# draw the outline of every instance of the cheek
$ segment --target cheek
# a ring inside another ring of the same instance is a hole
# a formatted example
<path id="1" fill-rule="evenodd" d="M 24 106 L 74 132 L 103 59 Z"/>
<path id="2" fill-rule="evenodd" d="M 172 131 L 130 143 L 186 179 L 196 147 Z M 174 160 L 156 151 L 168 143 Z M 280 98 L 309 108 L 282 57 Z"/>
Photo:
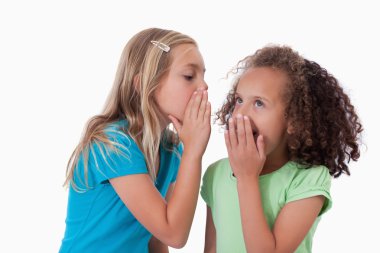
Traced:
<path id="1" fill-rule="evenodd" d="M 183 99 L 185 100 L 186 104 L 189 102 L 192 96 L 195 91 L 196 90 L 190 89 L 188 89 L 188 91 L 187 89 L 185 93 L 184 91 L 184 97 Z"/>
<path id="2" fill-rule="evenodd" d="M 173 101 L 176 101 L 175 104 L 171 105 L 173 106 L 173 110 L 175 110 L 177 115 L 176 115 L 178 119 L 183 120 L 184 115 L 188 104 L 191 98 L 192 92 L 190 93 L 182 93 L 182 95 L 178 94 L 177 94 L 173 97 Z"/>
<path id="3" fill-rule="evenodd" d="M 229 110 L 232 116 L 233 115 L 237 115 L 238 111 L 239 111 L 240 105 L 235 103 L 230 105 L 229 106 Z"/>
<path id="4" fill-rule="evenodd" d="M 286 138 L 286 126 L 281 123 L 283 122 L 278 122 L 272 123 L 274 122 L 270 123 L 264 123 L 260 126 L 262 130 L 263 134 L 266 139 L 268 143 L 268 146 L 273 145 L 277 146 L 280 143 Z"/>
<path id="5" fill-rule="evenodd" d="M 187 105 L 190 101 L 191 97 L 192 99 L 193 93 L 196 91 L 193 89 L 189 89 L 182 91 L 182 93 L 178 93 L 177 97 L 179 98 L 176 98 L 181 100 L 181 103 L 183 103 Z M 195 95 L 194 98 L 196 97 Z"/>
<path id="6" fill-rule="evenodd" d="M 236 117 L 236 116 L 238 113 L 238 105 L 233 105 L 230 107 L 230 111 L 231 117 Z"/>
<path id="7" fill-rule="evenodd" d="M 178 105 L 177 110 L 179 110 L 182 116 L 183 116 L 186 110 L 187 104 L 188 104 L 188 100 L 186 99 L 181 99 L 179 102 L 178 100 L 177 107 Z"/>

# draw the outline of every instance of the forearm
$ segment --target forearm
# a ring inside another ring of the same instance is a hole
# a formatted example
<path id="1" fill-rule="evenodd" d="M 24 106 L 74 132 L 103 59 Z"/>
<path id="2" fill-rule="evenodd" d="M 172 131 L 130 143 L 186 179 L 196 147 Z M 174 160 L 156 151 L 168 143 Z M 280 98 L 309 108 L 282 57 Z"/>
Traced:
<path id="1" fill-rule="evenodd" d="M 248 253 L 258 252 L 262 253 L 271 252 L 275 252 L 276 246 L 276 240 L 266 220 L 262 205 L 259 184 L 259 180 L 257 176 L 252 176 L 243 178 L 237 180 L 237 184 L 242 226 L 246 248 Z"/>
<path id="2" fill-rule="evenodd" d="M 167 205 L 167 220 L 171 231 L 179 237 L 181 242 L 185 243 L 188 237 L 192 223 L 197 203 L 200 184 L 201 172 L 201 156 L 194 155 L 185 149 L 181 159 L 181 162 L 175 186 L 171 197 Z"/>

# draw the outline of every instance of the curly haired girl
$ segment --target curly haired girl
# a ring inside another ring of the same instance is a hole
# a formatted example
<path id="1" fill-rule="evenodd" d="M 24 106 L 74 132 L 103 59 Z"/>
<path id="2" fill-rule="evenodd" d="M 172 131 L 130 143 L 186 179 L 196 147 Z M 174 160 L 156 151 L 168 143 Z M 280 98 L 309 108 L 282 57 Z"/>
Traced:
<path id="1" fill-rule="evenodd" d="M 337 80 L 317 63 L 306 59 L 288 46 L 269 45 L 238 62 L 236 71 L 239 75 L 223 106 L 217 113 L 217 120 L 226 127 L 224 136 L 229 158 L 222 159 L 209 166 L 203 178 L 201 194 L 207 205 L 205 252 L 312 252 L 312 239 L 322 214 L 329 210 L 332 204 L 330 193 L 331 177 L 338 177 L 343 173 L 350 175 L 348 164 L 351 159 L 355 161 L 360 157 L 359 142 L 362 126 L 353 106 Z"/>

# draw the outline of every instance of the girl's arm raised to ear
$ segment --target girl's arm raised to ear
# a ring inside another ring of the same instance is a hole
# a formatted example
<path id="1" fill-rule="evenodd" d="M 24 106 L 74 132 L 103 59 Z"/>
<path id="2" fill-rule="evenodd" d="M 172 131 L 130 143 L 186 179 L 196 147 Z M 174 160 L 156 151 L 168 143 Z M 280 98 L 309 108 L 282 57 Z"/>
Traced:
<path id="1" fill-rule="evenodd" d="M 119 196 L 139 222 L 148 230 L 160 241 L 166 245 L 176 248 L 180 248 L 185 245 L 189 234 L 197 202 L 199 190 L 201 174 L 201 165 L 202 157 L 209 139 L 211 128 L 210 120 L 211 116 L 211 110 L 209 102 L 208 104 L 207 92 L 199 92 L 192 96 L 186 109 L 183 124 L 179 124 L 178 120 L 171 118 L 178 132 L 180 138 L 184 145 L 184 149 L 178 173 L 175 187 L 169 200 L 165 201 L 155 187 L 149 175 L 145 174 L 138 174 L 119 177 L 110 180 L 110 182 Z"/>
<path id="2" fill-rule="evenodd" d="M 207 206 L 206 226 L 205 236 L 205 240 L 204 253 L 216 253 L 216 232 L 215 227 L 212 216 L 211 208 Z"/>

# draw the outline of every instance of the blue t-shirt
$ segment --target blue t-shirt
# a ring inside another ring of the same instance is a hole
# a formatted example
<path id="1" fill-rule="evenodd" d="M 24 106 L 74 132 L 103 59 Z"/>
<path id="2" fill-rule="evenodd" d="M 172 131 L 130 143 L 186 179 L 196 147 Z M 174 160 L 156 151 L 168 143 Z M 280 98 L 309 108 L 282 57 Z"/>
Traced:
<path id="1" fill-rule="evenodd" d="M 90 188 L 82 192 L 75 191 L 71 185 L 69 191 L 66 224 L 66 228 L 61 247 L 59 252 L 78 252 L 82 253 L 89 252 L 116 253 L 121 252 L 125 253 L 130 252 L 148 252 L 148 244 L 152 234 L 135 218 L 119 197 L 110 183 L 109 179 L 132 174 L 147 174 L 148 171 L 143 154 L 131 137 L 125 134 L 121 129 L 127 127 L 127 122 L 123 120 L 112 124 L 106 129 L 106 134 L 109 139 L 117 144 L 118 152 L 101 143 L 91 145 L 88 160 L 88 184 Z M 183 149 L 181 145 L 174 147 L 178 152 L 168 151 L 160 145 L 160 166 L 155 185 L 158 190 L 164 198 L 170 185 L 176 180 L 178 170 Z M 78 163 L 78 167 L 74 175 L 74 179 L 79 188 L 85 188 L 83 156 Z"/>

